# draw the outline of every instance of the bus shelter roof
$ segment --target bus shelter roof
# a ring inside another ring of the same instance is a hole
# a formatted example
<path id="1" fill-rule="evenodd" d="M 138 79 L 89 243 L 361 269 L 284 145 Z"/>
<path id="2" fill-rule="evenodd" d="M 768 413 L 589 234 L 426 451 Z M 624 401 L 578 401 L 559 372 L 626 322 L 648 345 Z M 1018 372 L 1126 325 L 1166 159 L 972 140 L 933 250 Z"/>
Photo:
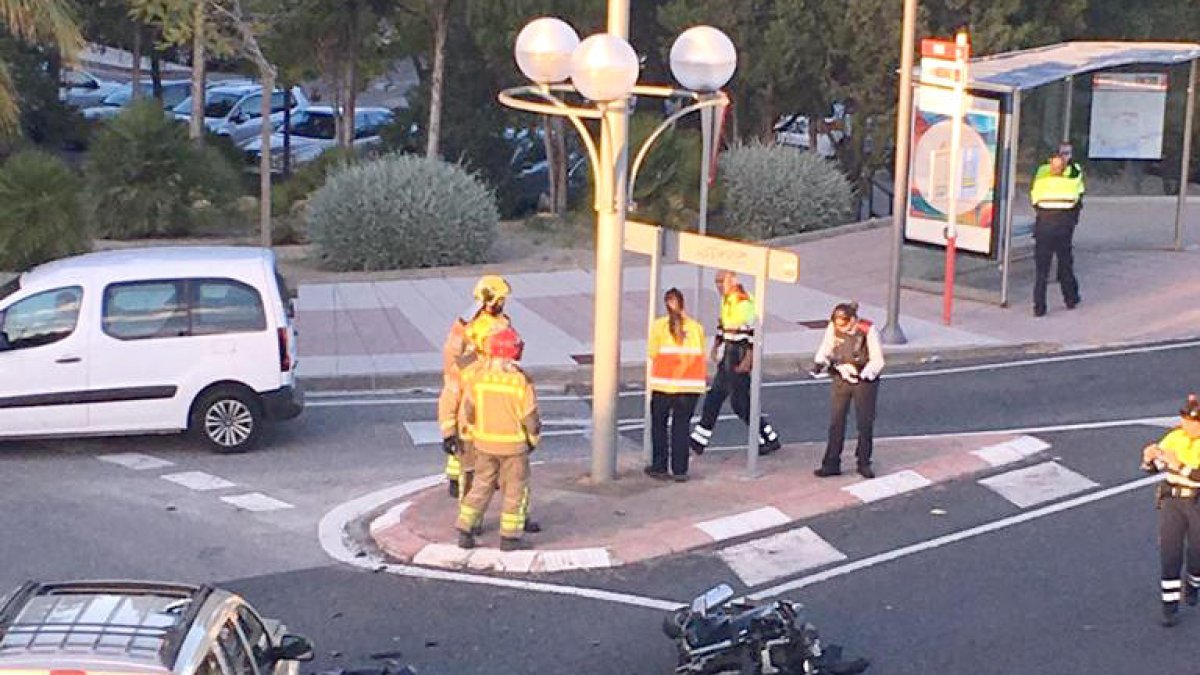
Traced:
<path id="1" fill-rule="evenodd" d="M 1067 42 L 1031 49 L 1009 52 L 972 59 L 970 66 L 971 87 L 1007 93 L 1034 88 L 1061 80 L 1071 76 L 1137 64 L 1174 65 L 1200 59 L 1200 44 L 1179 42 Z"/>

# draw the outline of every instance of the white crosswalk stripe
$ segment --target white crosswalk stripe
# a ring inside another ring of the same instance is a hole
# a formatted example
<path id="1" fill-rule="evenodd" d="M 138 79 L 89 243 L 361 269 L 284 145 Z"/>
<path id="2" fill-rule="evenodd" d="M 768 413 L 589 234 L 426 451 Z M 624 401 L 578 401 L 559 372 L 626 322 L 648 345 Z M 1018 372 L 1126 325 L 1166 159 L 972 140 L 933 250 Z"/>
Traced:
<path id="1" fill-rule="evenodd" d="M 931 485 L 931 481 L 915 471 L 911 470 L 903 470 L 873 479 L 863 481 L 841 488 L 865 503 L 869 503 L 925 487 Z"/>
<path id="2" fill-rule="evenodd" d="M 138 471 L 157 469 L 175 465 L 171 461 L 139 453 L 116 453 L 112 454 L 98 455 L 97 459 Z"/>
<path id="3" fill-rule="evenodd" d="M 172 482 L 195 491 L 208 491 L 224 489 L 237 486 L 235 483 L 207 473 L 198 471 L 191 471 L 162 475 L 162 479 Z"/>
<path id="4" fill-rule="evenodd" d="M 842 561 L 847 557 L 823 539 L 810 528 L 804 527 L 729 547 L 719 551 L 719 556 L 738 576 L 748 586 L 754 586 L 834 562 Z"/>
<path id="5" fill-rule="evenodd" d="M 1054 500 L 1097 487 L 1097 483 L 1053 461 L 1043 463 L 980 480 L 980 484 L 992 490 L 1017 506 L 1023 508 Z"/>
<path id="6" fill-rule="evenodd" d="M 729 539 L 758 531 L 781 526 L 788 523 L 792 520 L 781 511 L 773 507 L 765 507 L 759 509 L 698 523 L 695 526 L 710 536 L 713 540 L 718 541 Z"/>
<path id="7" fill-rule="evenodd" d="M 1033 436 L 1024 435 L 1006 442 L 985 447 L 971 452 L 971 454 L 976 455 L 993 467 L 1001 466 L 1018 461 L 1049 448 L 1051 445 Z"/>
<path id="8" fill-rule="evenodd" d="M 246 494 L 221 497 L 221 500 L 242 510 L 254 512 L 267 512 L 294 508 L 292 504 L 275 499 L 264 494 L 256 492 Z"/>

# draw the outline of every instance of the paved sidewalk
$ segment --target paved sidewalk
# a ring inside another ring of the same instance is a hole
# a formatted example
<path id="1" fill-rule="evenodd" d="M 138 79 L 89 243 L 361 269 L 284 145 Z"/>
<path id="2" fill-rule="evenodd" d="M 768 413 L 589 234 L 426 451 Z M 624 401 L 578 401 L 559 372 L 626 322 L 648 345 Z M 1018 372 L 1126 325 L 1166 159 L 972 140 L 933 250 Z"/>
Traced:
<path id="1" fill-rule="evenodd" d="M 1194 300 L 1200 275 L 1200 199 L 1191 200 L 1182 252 L 1172 252 L 1174 201 L 1170 199 L 1089 198 L 1076 237 L 1076 265 L 1084 302 L 1069 313 L 1060 304 L 1056 283 L 1050 287 L 1050 313 L 1042 319 L 1031 316 L 1032 265 L 1026 240 L 1016 245 L 1009 307 L 957 298 L 952 327 L 941 324 L 941 296 L 910 290 L 902 292 L 901 325 L 910 342 L 887 350 L 893 358 L 973 350 L 1004 350 L 1039 345 L 1052 349 L 1074 349 L 1196 336 L 1200 321 L 1200 304 Z M 301 354 L 299 375 L 313 388 L 379 388 L 436 384 L 440 374 L 440 345 L 454 317 L 469 306 L 477 273 L 454 277 L 455 270 L 431 270 L 428 278 L 300 285 L 297 307 Z M 765 357 L 769 360 L 807 359 L 815 349 L 832 305 L 857 298 L 863 315 L 882 325 L 886 316 L 891 228 L 852 226 L 833 236 L 801 236 L 790 247 L 802 260 L 799 285 L 769 284 L 767 298 Z M 515 290 L 507 309 L 527 342 L 524 364 L 542 380 L 548 373 L 586 382 L 590 376 L 594 273 L 587 267 L 505 274 Z M 622 362 L 631 378 L 640 372 L 643 355 L 649 266 L 641 255 L 627 254 L 621 322 Z M 718 303 L 708 272 L 698 309 L 695 305 L 696 271 L 688 265 L 665 265 L 662 288 L 676 286 L 685 291 L 690 311 L 710 326 Z M 960 264 L 962 282 L 998 288 L 996 264 Z M 906 276 L 931 265 L 929 254 L 908 251 L 905 258 Z"/>
<path id="2" fill-rule="evenodd" d="M 427 566 L 521 574 L 613 567 L 695 549 L 728 545 L 753 537 L 762 546 L 763 535 L 819 514 L 883 499 L 996 466 L 1018 463 L 1050 447 L 1035 437 L 998 434 L 914 439 L 880 439 L 875 446 L 877 478 L 867 481 L 850 471 L 844 476 L 818 479 L 810 471 L 819 464 L 823 443 L 791 444 L 759 461 L 761 477 L 749 482 L 745 477 L 745 453 L 713 451 L 693 460 L 690 481 L 682 484 L 653 480 L 642 473 L 640 460 L 626 454 L 617 481 L 600 485 L 590 483 L 582 462 L 555 462 L 534 466 L 532 484 L 534 515 L 544 532 L 528 535 L 529 550 L 504 553 L 498 550 L 499 496 L 494 497 L 477 548 L 467 551 L 456 546 L 457 501 L 448 496 L 443 483 L 418 493 L 376 518 L 368 528 L 375 543 L 391 559 Z M 801 556 L 778 564 L 805 564 L 813 561 Z M 820 544 L 801 543 L 811 553 L 819 553 Z"/>

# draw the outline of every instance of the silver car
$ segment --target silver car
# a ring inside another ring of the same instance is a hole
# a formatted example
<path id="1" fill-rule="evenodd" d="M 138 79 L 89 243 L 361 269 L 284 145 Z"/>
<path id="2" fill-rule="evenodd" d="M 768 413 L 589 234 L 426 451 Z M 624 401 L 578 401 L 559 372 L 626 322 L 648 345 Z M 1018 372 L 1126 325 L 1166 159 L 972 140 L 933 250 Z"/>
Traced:
<path id="1" fill-rule="evenodd" d="M 261 127 L 262 87 L 258 84 L 241 81 L 230 83 L 219 83 L 208 87 L 205 92 L 205 124 L 210 132 L 229 137 L 239 146 L 258 137 Z M 275 89 L 271 97 L 271 124 L 276 125 L 282 123 L 286 106 L 284 92 L 280 89 Z M 293 114 L 307 107 L 310 103 L 300 87 L 293 87 L 287 97 Z M 190 120 L 192 100 L 190 96 L 179 103 L 173 110 L 177 119 Z"/>
<path id="2" fill-rule="evenodd" d="M 304 637 L 287 634 L 280 623 L 263 619 L 241 596 L 212 587 L 150 582 L 112 581 L 82 581 L 62 583 L 27 583 L 12 593 L 0 610 L 0 673 L 15 671 L 24 675 L 60 673 L 107 673 L 137 675 L 297 675 L 298 661 L 312 659 L 313 645 Z"/>
<path id="3" fill-rule="evenodd" d="M 102 105 L 86 108 L 81 112 L 85 118 L 90 120 L 107 119 L 117 116 L 127 108 L 132 102 L 132 84 L 123 84 L 103 99 Z M 189 80 L 161 81 L 162 101 L 164 110 L 170 110 L 190 95 L 191 84 Z M 153 96 L 153 82 L 143 81 L 141 87 L 144 97 L 148 98 Z"/>

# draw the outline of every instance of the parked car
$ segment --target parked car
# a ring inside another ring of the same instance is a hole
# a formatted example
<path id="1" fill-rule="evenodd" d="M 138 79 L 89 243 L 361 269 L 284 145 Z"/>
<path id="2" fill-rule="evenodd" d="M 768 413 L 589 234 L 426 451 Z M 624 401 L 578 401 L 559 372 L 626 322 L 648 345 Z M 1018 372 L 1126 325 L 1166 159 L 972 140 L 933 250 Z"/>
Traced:
<path id="1" fill-rule="evenodd" d="M 59 85 L 59 100 L 68 105 L 77 108 L 85 108 L 100 105 L 102 100 L 121 84 L 117 82 L 102 80 L 85 71 L 68 69 L 63 69 L 61 73 Z"/>
<path id="2" fill-rule="evenodd" d="M 257 137 L 261 129 L 262 86 L 245 81 L 234 82 L 217 84 L 207 87 L 205 93 L 205 124 L 212 133 L 228 136 L 239 146 Z M 277 125 L 282 123 L 285 106 L 285 96 L 282 90 L 276 88 L 271 98 L 271 124 Z M 307 107 L 309 102 L 300 87 L 292 87 L 289 98 L 293 114 Z M 190 120 L 192 99 L 189 95 L 172 110 L 178 119 Z"/>
<path id="3" fill-rule="evenodd" d="M 217 453 L 249 450 L 259 438 L 266 419 L 290 419 L 301 413 L 304 401 L 295 376 L 297 348 L 288 295 L 271 250 L 245 247 L 160 247 L 90 253 L 37 266 L 0 287 L 0 407 L 0 438 L 190 432 Z"/>
<path id="4" fill-rule="evenodd" d="M 297 164 L 312 161 L 329 149 L 336 147 L 335 131 L 336 126 L 334 109 L 328 106 L 311 106 L 292 116 L 290 128 L 290 149 L 292 162 Z M 355 109 L 355 137 L 352 144 L 356 151 L 365 151 L 382 145 L 380 130 L 394 121 L 393 111 L 379 107 L 364 107 Z M 283 131 L 276 131 L 271 137 L 272 173 L 282 171 L 283 163 L 282 153 L 284 142 Z M 243 147 L 252 171 L 256 171 L 261 153 L 261 137 L 247 142 Z"/>
<path id="5" fill-rule="evenodd" d="M 123 84 L 111 92 L 108 96 L 104 98 L 101 105 L 87 108 L 82 111 L 83 116 L 89 120 L 109 119 L 119 114 L 133 102 L 133 89 L 132 84 Z M 171 110 L 190 95 L 191 84 L 189 80 L 161 81 L 162 101 L 164 109 Z M 153 82 L 143 81 L 140 86 L 144 97 L 153 97 Z"/>
<path id="6" fill-rule="evenodd" d="M 312 659 L 314 647 L 306 637 L 287 633 L 282 622 L 263 618 L 245 599 L 234 593 L 211 586 L 129 581 L 77 581 L 60 583 L 28 582 L 14 591 L 0 609 L 0 673 L 117 673 L 158 675 L 298 675 L 298 662 Z"/>

